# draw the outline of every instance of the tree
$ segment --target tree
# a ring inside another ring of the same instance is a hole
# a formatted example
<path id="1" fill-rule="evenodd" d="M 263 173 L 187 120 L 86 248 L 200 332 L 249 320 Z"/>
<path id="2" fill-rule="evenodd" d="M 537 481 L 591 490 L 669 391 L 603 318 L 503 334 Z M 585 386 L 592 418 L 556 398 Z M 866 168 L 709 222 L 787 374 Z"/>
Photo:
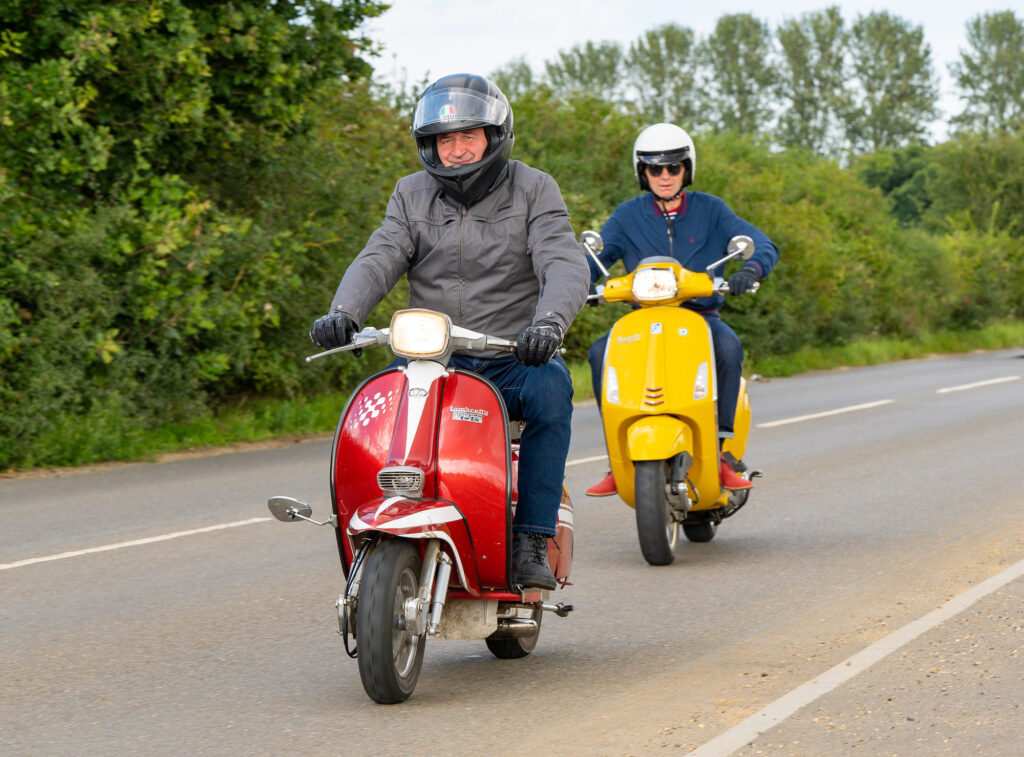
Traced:
<path id="1" fill-rule="evenodd" d="M 822 155 L 838 155 L 842 138 L 841 114 L 844 110 L 844 88 L 846 80 L 846 55 L 847 33 L 838 6 L 830 6 L 824 10 L 805 14 L 800 19 L 785 21 L 776 31 L 781 50 L 777 91 L 780 99 L 780 115 L 776 133 L 777 142 L 787 147 L 800 146 Z"/>
<path id="2" fill-rule="evenodd" d="M 859 17 L 850 31 L 851 74 L 850 105 L 846 120 L 846 134 L 852 151 L 860 153 L 926 141 L 929 126 L 937 117 L 938 85 L 930 59 L 930 47 L 923 41 L 923 29 L 886 12 L 875 12 Z"/>
<path id="3" fill-rule="evenodd" d="M 694 35 L 691 29 L 672 24 L 665 24 L 647 32 L 631 45 L 626 60 L 626 67 L 630 75 L 630 83 L 636 90 L 636 101 L 642 118 L 649 123 L 666 122 L 688 125 L 695 121 L 699 108 L 695 79 L 696 72 Z"/>
<path id="4" fill-rule="evenodd" d="M 385 6 L 365 0 L 269 0 L 242 2 L 191 2 L 187 0 L 154 0 L 144 3 L 110 3 L 99 0 L 67 1 L 13 0 L 0 5 L 0 60 L 0 163 L 39 190 L 40 182 L 59 190 L 106 192 L 137 171 L 188 173 L 203 167 L 205 157 L 219 170 L 225 158 L 251 160 L 280 139 L 303 128 L 305 112 L 316 88 L 334 79 L 367 77 L 371 67 L 360 55 L 371 49 L 369 41 L 352 33 L 365 18 L 379 13 Z"/>
<path id="5" fill-rule="evenodd" d="M 707 96 L 703 104 L 709 127 L 720 130 L 731 130 L 745 135 L 764 132 L 773 112 L 772 93 L 777 76 L 773 60 L 775 56 L 772 38 L 766 23 L 746 13 L 720 16 L 712 35 L 699 44 L 699 54 L 705 72 L 703 82 Z"/>
<path id="6" fill-rule="evenodd" d="M 546 78 L 556 95 L 565 99 L 582 96 L 593 97 L 618 103 L 622 96 L 623 66 L 623 55 L 621 46 L 615 42 L 607 41 L 596 43 L 589 41 L 582 45 L 577 45 L 567 51 L 559 51 L 556 60 L 545 63 Z"/>
<path id="7" fill-rule="evenodd" d="M 968 130 L 992 129 L 1006 131 L 1019 129 L 1024 121 L 1024 23 L 1010 10 L 979 15 L 968 21 L 966 29 L 970 49 L 960 51 L 960 61 L 950 64 L 949 69 L 960 92 L 960 99 L 965 103 L 964 110 L 952 119 L 953 124 Z"/>
<path id="8" fill-rule="evenodd" d="M 534 73 L 524 56 L 520 56 L 511 60 L 491 73 L 489 76 L 512 102 L 532 90 L 535 85 Z"/>

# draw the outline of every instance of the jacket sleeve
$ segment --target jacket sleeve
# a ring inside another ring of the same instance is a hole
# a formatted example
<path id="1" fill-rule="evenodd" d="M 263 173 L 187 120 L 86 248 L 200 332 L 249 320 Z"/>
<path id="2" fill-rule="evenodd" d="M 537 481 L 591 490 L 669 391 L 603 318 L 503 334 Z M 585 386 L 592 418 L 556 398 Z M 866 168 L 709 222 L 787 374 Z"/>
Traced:
<path id="1" fill-rule="evenodd" d="M 583 253 L 577 243 L 569 221 L 569 215 L 557 184 L 551 176 L 541 173 L 538 177 L 528 219 L 528 246 L 534 270 L 540 285 L 540 294 L 532 322 L 549 321 L 559 324 L 564 334 L 586 301 L 590 279 L 590 273 Z"/>
<path id="2" fill-rule="evenodd" d="M 760 271 L 762 279 L 769 275 L 779 260 L 779 251 L 775 244 L 759 229 L 738 216 L 722 201 L 719 210 L 718 226 L 726 233 L 728 239 L 738 235 L 748 235 L 753 239 L 755 248 L 754 254 L 748 262 L 754 264 Z"/>
<path id="3" fill-rule="evenodd" d="M 388 293 L 408 270 L 415 251 L 399 183 L 389 200 L 384 221 L 371 235 L 364 248 L 347 268 L 332 300 L 331 311 L 344 313 L 352 317 L 360 326 L 372 310 Z"/>
<path id="4" fill-rule="evenodd" d="M 610 270 L 615 263 L 624 259 L 626 246 L 626 236 L 624 232 L 622 217 L 626 212 L 623 204 L 618 206 L 602 227 L 601 234 L 603 245 L 603 251 L 597 256 L 606 269 Z M 596 281 L 602 274 L 592 259 L 588 255 L 588 260 L 591 276 L 591 281 Z"/>

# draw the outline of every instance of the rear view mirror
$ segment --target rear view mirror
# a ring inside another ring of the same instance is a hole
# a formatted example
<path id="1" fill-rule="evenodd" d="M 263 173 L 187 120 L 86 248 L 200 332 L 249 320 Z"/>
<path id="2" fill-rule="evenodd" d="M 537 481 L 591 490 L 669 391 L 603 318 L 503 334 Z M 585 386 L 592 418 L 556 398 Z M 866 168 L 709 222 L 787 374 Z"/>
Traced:
<path id="1" fill-rule="evenodd" d="M 579 243 L 589 252 L 596 255 L 603 250 L 603 241 L 599 233 L 589 230 L 585 230 L 580 234 Z"/>
<path id="2" fill-rule="evenodd" d="M 738 257 L 744 260 L 748 260 L 754 255 L 754 243 L 751 237 L 744 235 L 739 235 L 732 238 L 729 243 L 727 249 L 728 256 L 733 257 Z"/>

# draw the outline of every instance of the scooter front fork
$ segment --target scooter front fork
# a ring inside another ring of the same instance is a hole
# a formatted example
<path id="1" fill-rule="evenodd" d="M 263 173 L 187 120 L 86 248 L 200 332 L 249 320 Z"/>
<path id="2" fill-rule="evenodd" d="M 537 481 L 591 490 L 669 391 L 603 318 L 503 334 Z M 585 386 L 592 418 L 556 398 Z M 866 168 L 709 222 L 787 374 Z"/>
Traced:
<path id="1" fill-rule="evenodd" d="M 436 635 L 445 602 L 452 564 L 450 557 L 440 549 L 440 540 L 432 539 L 427 542 L 420 578 L 418 594 L 406 600 L 403 610 L 406 628 L 412 635 L 421 636 L 425 631 L 430 635 Z"/>
<path id="2" fill-rule="evenodd" d="M 675 509 L 685 512 L 692 506 L 687 483 L 689 470 L 692 464 L 693 459 L 689 452 L 684 451 L 677 454 L 670 459 L 670 483 L 669 487 L 670 497 L 670 503 Z"/>

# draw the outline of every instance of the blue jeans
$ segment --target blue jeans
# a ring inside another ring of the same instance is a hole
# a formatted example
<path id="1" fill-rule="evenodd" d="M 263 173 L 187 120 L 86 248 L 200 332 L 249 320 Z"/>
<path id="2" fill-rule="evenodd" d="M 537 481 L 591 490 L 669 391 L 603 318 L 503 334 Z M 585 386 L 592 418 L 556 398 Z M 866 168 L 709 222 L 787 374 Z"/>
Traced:
<path id="1" fill-rule="evenodd" d="M 729 437 L 733 436 L 735 415 L 739 393 L 744 353 L 741 341 L 735 333 L 720 317 L 716 312 L 703 313 L 711 332 L 715 356 L 718 393 L 718 414 L 719 436 Z M 588 354 L 595 397 L 600 408 L 602 394 L 601 389 L 604 357 L 608 336 L 607 332 L 590 347 Z"/>
<path id="2" fill-rule="evenodd" d="M 525 421 L 519 451 L 518 500 L 512 531 L 530 531 L 555 536 L 570 439 L 573 389 L 569 372 L 561 357 L 555 356 L 547 364 L 537 367 L 527 367 L 511 356 L 483 359 L 455 354 L 448 366 L 473 372 L 487 378 L 497 387 L 506 405 L 510 418 Z M 395 360 L 391 365 L 404 364 L 406 360 Z"/>

